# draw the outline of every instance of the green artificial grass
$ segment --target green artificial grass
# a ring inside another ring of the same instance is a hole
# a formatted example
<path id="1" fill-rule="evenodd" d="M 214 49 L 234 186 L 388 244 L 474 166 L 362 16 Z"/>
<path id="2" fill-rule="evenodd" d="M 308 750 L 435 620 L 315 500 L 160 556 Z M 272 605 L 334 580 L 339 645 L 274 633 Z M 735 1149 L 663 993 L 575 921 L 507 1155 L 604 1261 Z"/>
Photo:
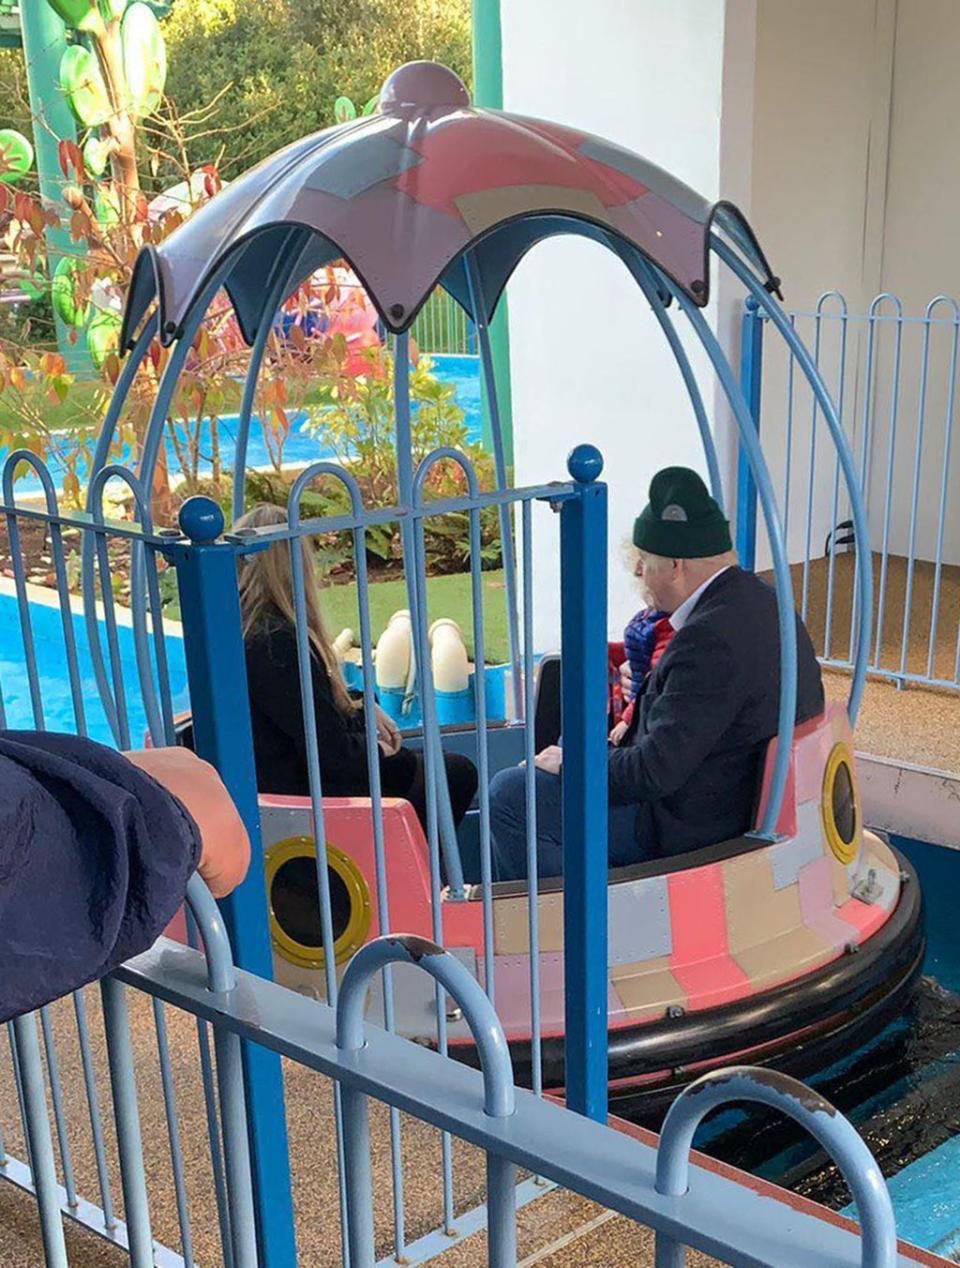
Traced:
<path id="1" fill-rule="evenodd" d="M 454 619 L 462 629 L 469 654 L 473 657 L 473 623 L 470 573 L 431 577 L 427 580 L 428 614 L 430 621 L 445 617 Z M 488 664 L 505 662 L 508 657 L 508 646 L 505 591 L 502 570 L 482 572 L 485 659 Z M 359 640 L 359 626 L 356 583 L 326 586 L 322 593 L 323 608 L 329 634 L 333 639 L 345 627 L 351 628 Z M 408 607 L 404 580 L 398 579 L 372 583 L 368 589 L 373 640 L 376 641 L 394 612 Z"/>

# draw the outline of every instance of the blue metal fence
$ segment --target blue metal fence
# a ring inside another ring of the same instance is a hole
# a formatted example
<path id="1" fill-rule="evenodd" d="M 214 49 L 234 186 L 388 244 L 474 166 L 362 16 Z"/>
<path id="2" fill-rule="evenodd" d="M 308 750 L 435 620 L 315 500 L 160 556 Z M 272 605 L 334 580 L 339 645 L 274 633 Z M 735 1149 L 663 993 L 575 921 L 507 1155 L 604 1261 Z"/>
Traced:
<path id="1" fill-rule="evenodd" d="M 352 532 L 358 587 L 360 642 L 367 716 L 373 717 L 373 644 L 366 571 L 366 535 L 371 526 L 397 519 L 404 524 L 420 664 L 429 666 L 423 525 L 429 517 L 466 513 L 470 523 L 474 651 L 479 669 L 484 665 L 484 588 L 481 575 L 480 516 L 485 507 L 498 508 L 510 534 L 515 511 L 521 522 L 521 573 L 525 587 L 524 640 L 510 678 L 524 693 L 516 714 L 531 706 L 535 666 L 532 638 L 533 506 L 543 501 L 560 510 L 559 532 L 565 557 L 584 583 L 565 586 L 565 624 L 577 641 L 576 662 L 595 669 L 583 682 L 571 676 L 564 687 L 570 714 L 566 735 L 583 759 L 568 770 L 568 794 L 588 809 L 602 781 L 596 776 L 604 759 L 605 622 L 596 591 L 604 573 L 595 566 L 605 548 L 605 489 L 595 480 L 603 465 L 597 452 L 585 446 L 570 483 L 483 493 L 466 457 L 442 450 L 425 458 L 400 507 L 364 508 L 349 473 L 324 463 L 303 473 L 292 488 L 287 528 L 247 535 L 226 534 L 220 508 L 202 499 L 186 504 L 179 529 L 154 532 L 139 480 L 124 469 L 104 468 L 93 481 L 88 514 L 62 515 L 47 470 L 31 455 L 11 454 L 3 471 L 6 519 L 23 644 L 23 672 L 34 726 L 45 727 L 45 694 L 32 637 L 32 606 L 19 531 L 24 520 L 48 530 L 61 611 L 65 661 L 74 707 L 73 728 L 83 735 L 92 699 L 81 683 L 62 529 L 81 529 L 87 635 L 96 695 L 118 747 L 140 744 L 129 722 L 131 703 L 140 703 L 154 744 L 172 742 L 174 734 L 158 578 L 164 557 L 176 567 L 196 748 L 218 767 L 244 818 L 255 849 L 250 876 L 222 908 L 240 967 L 269 978 L 271 958 L 236 571 L 241 557 L 278 542 L 291 548 L 314 827 L 318 841 L 325 840 L 323 790 L 314 728 L 300 544 L 334 530 Z M 282 1090 L 276 1057 L 263 1049 L 244 1047 L 243 1064 L 261 1262 L 290 1263 L 293 1225 Z M 570 897 L 567 948 L 572 998 L 580 972 L 586 973 L 599 1003 L 585 1024 L 576 1006 L 568 1046 L 571 1103 L 603 1118 L 606 1101 L 606 941 L 589 936 L 606 913 L 602 860 L 594 859 L 597 880 Z M 433 937 L 443 941 L 443 903 L 467 899 L 457 874 L 457 844 L 446 837 L 439 809 L 441 790 L 439 735 L 432 745 L 425 743 Z M 478 737 L 481 900 L 485 933 L 482 980 L 494 996 L 492 872 L 488 779 L 490 768 L 484 673 L 473 675 Z M 381 933 L 391 931 L 375 732 L 371 725 L 367 738 Z M 339 477 L 352 497 L 350 516 L 302 520 L 299 499 L 313 478 Z M 124 669 L 113 583 L 118 544 L 124 544 L 133 600 L 128 618 L 137 654 L 136 690 Z M 328 874 L 320 851 L 317 863 L 328 1002 L 335 1003 L 338 989 Z M 205 1032 L 199 1035 L 217 1196 L 225 1193 L 214 1101 L 214 1077 Z M 455 462 L 467 476 L 467 495 L 438 502 L 427 498 L 426 477 L 439 462 Z M 395 1254 L 404 1256 L 406 1245 L 399 1117 L 392 1115 Z M 46 494 L 43 506 L 15 504 L 13 472 L 21 460 L 34 466 Z M 531 891 L 531 1025 L 539 1030 L 539 948 L 535 878 Z M 445 1227 L 455 1228 L 453 1167 L 449 1140 L 444 1140 L 442 1178 Z M 107 487 L 125 490 L 134 519 L 120 524 L 107 521 L 102 502 Z M 171 1081 L 163 1076 L 174 1177 L 181 1171 Z M 419 714 L 429 721 L 435 713 L 430 669 L 417 675 Z M 583 815 L 579 839 L 596 853 L 604 839 Z M 102 1228 L 112 1222 L 112 1200 L 103 1166 L 102 1201 Z M 436 1043 L 446 1049 L 446 1010 L 438 993 Z M 101 1133 L 96 1090 L 91 1077 L 87 1091 L 95 1133 Z M 384 984 L 385 1022 L 392 1026 L 392 992 L 388 972 Z M 592 728 L 589 742 L 573 707 L 574 696 L 584 696 L 583 725 Z M 162 1012 L 155 1019 L 160 1052 L 167 1044 Z M 186 1261 L 190 1256 L 189 1229 L 182 1220 L 181 1241 Z M 445 862 L 449 890 L 442 894 L 441 859 Z M 533 797 L 533 764 L 528 765 L 528 801 Z M 558 520 L 547 515 L 543 523 L 555 533 Z M 83 996 L 77 996 L 78 1024 L 82 1023 Z M 229 1248 L 228 1223 L 221 1211 L 225 1243 Z M 336 1132 L 343 1143 L 338 1104 Z"/>
<path id="2" fill-rule="evenodd" d="M 451 1137 L 487 1150 L 490 1263 L 514 1264 L 515 1167 L 529 1169 L 648 1224 L 664 1238 L 664 1257 L 684 1241 L 737 1263 L 807 1263 L 806 1236 L 824 1264 L 855 1264 L 860 1254 L 853 1234 L 802 1215 L 787 1246 L 773 1210 L 740 1185 L 695 1169 L 682 1199 L 657 1186 L 655 1152 L 536 1096 L 513 1090 L 501 1025 L 477 981 L 493 996 L 487 730 L 479 735 L 482 902 L 487 963 L 476 979 L 434 945 L 390 936 L 381 800 L 374 776 L 372 803 L 381 930 L 389 941 L 371 946 L 337 981 L 327 867 L 318 867 L 328 1003 L 304 999 L 270 982 L 261 859 L 221 914 L 196 880 L 189 895 L 207 956 L 166 941 L 101 986 L 122 1200 L 122 1222 L 83 994 L 73 1001 L 99 1189 L 97 1203 L 79 1194 L 72 1166 L 71 1133 L 51 1026 L 40 1014 L 54 1131 L 49 1129 L 34 1018 L 10 1026 L 17 1098 L 0 1109 L 0 1124 L 20 1117 L 28 1153 L 20 1163 L 0 1143 L 0 1172 L 38 1194 L 48 1264 L 64 1264 L 62 1211 L 129 1251 L 133 1264 L 190 1265 L 195 1253 L 166 1008 L 179 1009 L 196 1018 L 211 1181 L 223 1262 L 229 1268 L 298 1262 L 278 1053 L 334 1079 L 335 1094 L 340 1220 L 354 1268 L 373 1264 L 363 1120 L 367 1095 L 388 1104 L 393 1183 L 392 1258 L 408 1258 L 400 1113 L 410 1113 L 444 1133 L 441 1178 L 445 1227 L 456 1230 Z M 473 536 L 470 566 L 476 655 L 483 657 L 483 603 L 478 544 L 480 510 L 508 507 L 519 517 L 518 545 L 524 598 L 519 672 L 528 711 L 532 702 L 533 515 L 541 501 L 559 509 L 560 548 L 565 562 L 563 637 L 581 672 L 564 680 L 565 747 L 580 757 L 565 770 L 571 838 L 583 855 L 582 884 L 568 888 L 565 906 L 569 1028 L 567 1062 L 572 1101 L 592 1119 L 606 1117 L 606 968 L 603 833 L 603 714 L 605 510 L 600 455 L 586 445 L 571 457 L 571 482 L 481 494 L 463 455 L 433 454 L 423 464 L 455 460 L 468 475 L 465 496 L 425 502 L 423 481 L 414 477 L 409 505 L 364 510 L 346 473 L 336 472 L 354 496 L 351 514 L 323 521 L 301 519 L 298 500 L 309 474 L 293 488 L 287 525 L 251 534 L 222 534 L 223 518 L 209 501 L 187 507 L 179 531 L 153 531 L 140 484 L 128 473 L 109 469 L 94 483 L 89 514 L 62 514 L 40 466 L 47 497 L 43 508 L 15 506 L 12 495 L 13 454 L 4 472 L 6 521 L 23 637 L 23 679 L 34 725 L 43 727 L 46 684 L 38 671 L 21 529 L 27 520 L 48 530 L 77 732 L 84 733 L 91 700 L 80 684 L 62 530 L 79 529 L 89 548 L 87 607 L 96 681 L 117 744 L 138 743 L 128 719 L 132 688 L 122 669 L 118 629 L 129 619 L 141 669 L 136 683 L 154 743 L 174 738 L 158 574 L 164 557 L 177 569 L 197 746 L 216 762 L 257 842 L 257 812 L 236 577 L 238 559 L 278 541 L 300 559 L 300 542 L 333 530 L 353 533 L 365 698 L 372 703 L 372 640 L 364 540 L 371 524 L 406 516 L 414 527 L 417 601 L 425 624 L 430 600 L 423 573 L 422 524 L 431 516 L 467 511 Z M 155 1245 L 124 985 L 151 996 L 170 1180 L 177 1214 L 179 1249 Z M 437 975 L 437 1054 L 391 1035 L 390 961 L 411 958 Z M 486 1101 L 481 1077 L 445 1056 L 447 991 L 457 995 L 485 1061 Z M 426 751 L 431 807 L 428 836 L 435 944 L 442 942 L 441 891 L 441 826 L 437 812 L 437 754 Z M 877 1185 L 863 1214 L 883 1252 L 862 1262 L 891 1264 L 883 1185 Z M 357 1027 L 370 972 L 382 973 L 385 1029 Z M 112 523 L 101 505 L 105 488 L 117 480 L 130 491 L 134 519 Z M 532 1019 L 540 1018 L 536 884 L 529 901 Z M 118 549 L 124 551 L 134 590 L 129 616 L 115 602 L 113 582 Z M 324 841 L 321 775 L 315 745 L 309 763 L 316 838 Z M 430 675 L 420 674 L 421 711 L 429 718 Z M 484 718 L 482 675 L 475 676 L 476 710 Z M 297 607 L 301 644 L 306 623 L 301 594 Z M 227 930 L 231 928 L 239 969 L 234 969 Z"/>
<path id="3" fill-rule="evenodd" d="M 953 436 L 956 410 L 960 308 L 950 296 L 936 296 L 920 314 L 906 314 L 900 298 L 883 292 L 862 312 L 852 312 L 841 294 L 828 291 L 811 311 L 789 313 L 789 323 L 813 350 L 813 359 L 830 389 L 856 464 L 856 475 L 867 509 L 866 541 L 875 595 L 868 661 L 870 675 L 902 686 L 913 683 L 960 691 L 960 503 L 953 494 L 960 479 L 960 456 Z M 767 315 L 748 299 L 741 322 L 741 383 L 774 471 L 797 601 L 824 664 L 846 670 L 853 667 L 857 642 L 863 635 L 853 598 L 860 571 L 852 556 L 857 534 L 833 449 L 823 445 L 823 414 L 791 352 L 778 340 L 764 340 Z M 738 480 L 738 548 L 745 563 L 766 566 L 769 559 L 756 535 L 755 496 L 743 456 Z"/>
<path id="4" fill-rule="evenodd" d="M 142 1162 L 136 1082 L 126 1025 L 125 990 L 130 987 L 212 1024 L 216 1038 L 220 1111 L 225 1143 L 228 1240 L 222 1261 L 243 1268 L 258 1265 L 252 1208 L 254 1187 L 243 1132 L 243 1082 L 238 1061 L 241 1038 L 327 1076 L 341 1089 L 348 1126 L 344 1175 L 346 1235 L 351 1268 L 375 1268 L 377 1251 L 372 1214 L 367 1098 L 374 1098 L 482 1148 L 487 1158 L 487 1262 L 495 1268 L 516 1268 L 516 1168 L 525 1167 L 656 1231 L 658 1268 L 682 1268 L 686 1244 L 735 1265 L 895 1268 L 910 1261 L 898 1253 L 889 1196 L 876 1164 L 853 1128 L 833 1108 L 788 1077 L 744 1068 L 707 1075 L 680 1095 L 668 1117 L 659 1148 L 642 1143 L 514 1087 L 506 1042 L 494 1010 L 475 980 L 453 956 L 421 938 L 385 937 L 368 945 L 347 967 L 337 1011 L 234 968 L 213 903 L 194 887 L 191 893 L 208 956 L 166 941 L 132 961 L 103 985 L 131 1262 L 138 1267 L 179 1262 L 152 1244 L 149 1199 Z M 757 1101 L 795 1118 L 835 1158 L 852 1184 L 863 1227 L 862 1242 L 852 1230 L 738 1182 L 736 1177 L 688 1164 L 695 1129 L 706 1113 L 730 1102 Z M 363 1023 L 363 998 L 372 974 L 397 961 L 415 965 L 436 977 L 461 1003 L 482 1055 L 480 1073 Z M 46 1263 L 53 1268 L 67 1265 L 56 1174 L 34 1016 L 14 1022 L 34 1187 L 42 1221 Z"/>
<path id="5" fill-rule="evenodd" d="M 341 1223 L 353 1268 L 372 1266 L 376 1252 L 371 1221 L 366 1099 L 372 1097 L 388 1105 L 393 1181 L 392 1258 L 407 1256 L 400 1112 L 486 1150 L 489 1263 L 515 1264 L 516 1167 L 528 1168 L 656 1229 L 659 1263 L 676 1264 L 685 1242 L 736 1263 L 854 1264 L 861 1256 L 853 1234 L 791 1210 L 792 1232 L 785 1243 L 782 1211 L 733 1181 L 694 1168 L 687 1185 L 682 1168 L 693 1127 L 668 1137 L 661 1154 L 540 1099 L 536 1067 L 533 1094 L 514 1091 L 502 1029 L 476 978 L 437 946 L 396 937 L 369 946 L 337 982 L 327 869 L 318 867 L 328 1004 L 306 1000 L 270 983 L 263 873 L 258 851 L 252 875 L 220 914 L 197 881 L 190 891 L 207 956 L 165 942 L 102 985 L 114 1120 L 119 1145 L 123 1222 L 119 1221 L 81 993 L 75 1006 L 100 1193 L 96 1204 L 77 1193 L 52 1032 L 41 1014 L 54 1132 L 51 1137 L 34 1019 L 21 1019 L 10 1028 L 19 1104 L 28 1153 L 18 1164 L 0 1138 L 0 1170 L 38 1194 L 48 1264 L 66 1263 L 60 1214 L 64 1211 L 130 1252 L 133 1264 L 190 1265 L 194 1251 L 165 1008 L 180 1009 L 197 1020 L 214 1200 L 225 1266 L 297 1262 L 278 1056 L 327 1074 L 336 1084 Z M 28 520 L 46 527 L 57 586 L 76 731 L 84 733 L 90 703 L 80 685 L 62 529 L 79 528 L 89 545 L 87 608 L 100 694 L 118 744 L 138 743 L 127 718 L 131 690 L 122 672 L 112 576 L 118 544 L 129 552 L 140 691 L 154 742 L 170 742 L 173 724 L 158 579 L 160 560 L 171 559 L 178 578 L 197 747 L 218 765 L 257 843 L 258 821 L 236 576 L 237 560 L 274 542 L 289 543 L 295 576 L 302 542 L 333 530 L 353 533 L 365 701 L 372 715 L 372 640 L 364 540 L 371 525 L 405 516 L 412 525 L 422 663 L 427 612 L 422 526 L 429 517 L 465 511 L 469 516 L 475 656 L 483 661 L 483 596 L 479 545 L 480 511 L 490 505 L 516 515 L 523 597 L 518 673 L 529 718 L 532 700 L 533 514 L 541 501 L 558 508 L 564 571 L 563 647 L 584 672 L 564 680 L 565 745 L 582 759 L 567 765 L 568 830 L 583 863 L 565 904 L 568 999 L 568 1085 L 578 1107 L 597 1120 L 605 1118 L 606 990 L 603 798 L 603 701 L 605 501 L 599 453 L 584 445 L 572 458 L 570 483 L 482 494 L 463 455 L 441 452 L 426 459 L 403 507 L 364 509 L 348 474 L 322 464 L 296 481 L 286 526 L 249 535 L 223 534 L 223 517 L 212 503 L 194 502 L 182 514 L 181 531 L 153 531 L 140 485 L 129 473 L 108 469 L 94 484 L 90 515 L 62 515 L 41 464 L 36 464 L 47 495 L 42 509 L 14 505 L 11 457 L 4 472 L 5 514 L 21 618 L 25 680 L 35 725 L 44 726 L 44 683 L 37 669 L 20 527 Z M 160 1064 L 164 1118 L 179 1231 L 179 1251 L 154 1243 L 124 986 L 150 995 Z M 390 962 L 412 959 L 438 976 L 436 1055 L 392 1036 Z M 492 997 L 492 888 L 484 692 L 480 674 L 474 682 L 480 733 L 482 898 L 487 962 L 481 979 Z M 866 1264 L 897 1263 L 885 1189 L 862 1157 Z M 841 1157 L 856 1154 L 853 1130 L 783 1082 L 776 1092 Z M 299 495 L 318 474 L 342 479 L 352 496 L 352 513 L 332 520 L 302 520 Z M 447 990 L 457 997 L 484 1058 L 483 1077 L 444 1057 Z M 442 832 L 437 811 L 437 754 L 426 750 L 432 810 L 428 835 L 435 942 L 440 942 Z M 425 502 L 422 475 L 439 461 L 456 461 L 468 477 L 465 497 Z M 374 774 L 371 788 L 381 932 L 391 934 L 381 801 Z M 529 903 L 533 1050 L 540 1030 L 535 865 Z M 363 997 L 371 973 L 383 973 L 386 1030 L 362 1026 Z M 131 492 L 134 521 L 108 522 L 100 501 L 110 481 L 121 481 Z M 314 743 L 309 769 L 316 837 L 324 840 L 321 774 Z M 446 1227 L 456 1228 L 451 1152 L 445 1144 L 441 1180 Z M 725 1091 L 737 1095 L 771 1086 L 747 1073 Z M 430 676 L 419 679 L 422 713 L 430 717 Z M 301 586 L 297 608 L 303 665 L 306 622 Z M 703 1092 L 693 1088 L 682 1104 L 703 1107 Z M 230 930 L 240 970 L 234 970 L 225 928 Z M 366 741 L 374 773 L 375 734 Z M 533 824 L 527 846 L 535 863 Z"/>

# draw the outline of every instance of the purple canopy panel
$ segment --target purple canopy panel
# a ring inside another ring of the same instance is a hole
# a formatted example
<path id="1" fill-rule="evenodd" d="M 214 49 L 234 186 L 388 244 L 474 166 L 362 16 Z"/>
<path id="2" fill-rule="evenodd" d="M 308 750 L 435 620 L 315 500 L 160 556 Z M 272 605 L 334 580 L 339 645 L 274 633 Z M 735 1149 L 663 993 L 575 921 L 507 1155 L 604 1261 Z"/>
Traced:
<path id="1" fill-rule="evenodd" d="M 474 244 L 496 241 L 498 278 L 483 291 L 492 306 L 505 279 L 538 235 L 528 224 L 541 218 L 551 234 L 563 229 L 622 244 L 653 261 L 700 306 L 709 301 L 708 248 L 710 225 L 718 209 L 657 166 L 612 143 L 555 124 L 470 106 L 466 88 L 453 72 L 430 62 L 404 65 L 387 80 L 381 94 L 381 113 L 332 128 L 290 145 L 235 181 L 159 246 L 147 246 L 138 260 L 125 314 L 123 341 L 125 348 L 155 296 L 159 300 L 161 339 L 172 343 L 210 273 L 230 253 L 237 257 L 226 283 L 245 337 L 251 341 L 262 318 L 263 297 L 280 251 L 293 248 L 285 229 L 302 227 L 301 259 L 305 269 L 343 257 L 360 277 L 389 329 L 404 331 L 450 265 Z M 729 204 L 722 204 L 724 218 L 769 280 L 769 269 L 744 218 Z"/>

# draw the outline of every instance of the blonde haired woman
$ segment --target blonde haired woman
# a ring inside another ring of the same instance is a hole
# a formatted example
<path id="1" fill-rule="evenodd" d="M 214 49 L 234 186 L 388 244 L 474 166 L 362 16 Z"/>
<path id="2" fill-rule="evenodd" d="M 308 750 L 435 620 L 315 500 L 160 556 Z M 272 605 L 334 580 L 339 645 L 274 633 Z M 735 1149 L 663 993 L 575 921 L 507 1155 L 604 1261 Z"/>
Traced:
<path id="1" fill-rule="evenodd" d="M 299 677 L 289 543 L 284 541 L 242 559 L 239 585 L 258 783 L 261 792 L 305 796 L 309 791 L 306 741 Z M 368 796 L 370 789 L 365 737 L 366 718 L 361 703 L 349 695 L 323 619 L 320 594 L 309 541 L 304 537 L 299 545 L 303 553 L 306 608 L 311 660 L 311 676 L 323 793 L 328 796 Z M 403 746 L 400 734 L 392 720 L 377 707 L 374 722 L 377 732 L 382 794 L 409 800 L 426 825 L 426 795 L 422 754 Z M 471 760 L 458 754 L 444 754 L 455 823 L 461 822 L 477 791 L 477 773 Z M 277 506 L 263 504 L 237 521 L 236 529 L 286 524 L 286 512 Z"/>

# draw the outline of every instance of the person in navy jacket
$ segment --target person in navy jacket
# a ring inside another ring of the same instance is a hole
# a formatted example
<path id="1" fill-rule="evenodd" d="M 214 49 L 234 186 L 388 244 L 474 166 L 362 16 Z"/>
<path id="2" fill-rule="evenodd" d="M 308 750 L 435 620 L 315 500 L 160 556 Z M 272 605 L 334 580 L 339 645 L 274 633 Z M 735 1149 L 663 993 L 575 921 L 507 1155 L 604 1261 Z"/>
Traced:
<path id="1" fill-rule="evenodd" d="M 675 635 L 640 689 L 629 729 L 608 751 L 609 859 L 612 866 L 681 854 L 743 835 L 752 828 L 766 746 L 777 733 L 780 677 L 777 603 L 774 589 L 752 573 L 738 567 L 727 520 L 696 472 L 675 466 L 659 472 L 650 483 L 649 503 L 635 522 L 633 540 L 641 558 L 637 569 L 651 605 L 668 613 Z M 518 880 L 526 875 L 525 771 L 515 768 L 500 772 L 491 784 L 491 823 L 498 880 Z M 562 873 L 561 792 L 563 749 L 553 745 L 536 756 L 538 860 L 542 876 Z M 797 615 L 798 681 L 796 723 L 818 716 L 825 706 L 821 674 L 807 630 Z"/>
<path id="2" fill-rule="evenodd" d="M 186 750 L 161 748 L 123 755 L 88 739 L 58 733 L 0 730 L 0 1022 L 25 1013 L 103 976 L 152 945 L 183 903 L 188 878 L 197 869 L 216 897 L 225 896 L 242 880 L 249 862 L 249 844 L 242 822 L 215 770 Z"/>

